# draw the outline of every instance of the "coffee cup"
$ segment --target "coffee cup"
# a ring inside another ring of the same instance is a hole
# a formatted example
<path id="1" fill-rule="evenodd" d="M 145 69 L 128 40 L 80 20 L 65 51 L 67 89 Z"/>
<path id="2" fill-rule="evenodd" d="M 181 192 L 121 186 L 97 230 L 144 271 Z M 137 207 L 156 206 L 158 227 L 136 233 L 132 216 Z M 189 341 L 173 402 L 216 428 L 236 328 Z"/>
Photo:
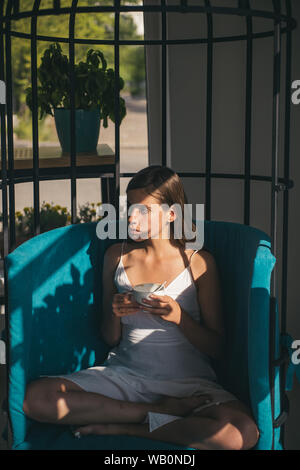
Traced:
<path id="1" fill-rule="evenodd" d="M 144 303 L 143 303 L 142 299 L 145 298 L 151 300 L 150 296 L 152 293 L 156 295 L 161 295 L 164 291 L 164 289 L 160 290 L 156 292 L 162 285 L 163 284 L 155 283 L 147 283 L 143 284 L 139 284 L 133 287 L 132 293 L 136 301 L 141 304 L 149 307 L 151 305 Z"/>

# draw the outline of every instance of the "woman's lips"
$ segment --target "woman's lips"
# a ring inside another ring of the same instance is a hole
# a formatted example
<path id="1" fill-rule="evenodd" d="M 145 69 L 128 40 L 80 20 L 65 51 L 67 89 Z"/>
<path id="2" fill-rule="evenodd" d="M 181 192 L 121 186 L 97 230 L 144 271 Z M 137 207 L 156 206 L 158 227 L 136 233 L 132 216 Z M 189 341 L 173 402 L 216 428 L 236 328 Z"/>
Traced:
<path id="1" fill-rule="evenodd" d="M 139 238 L 143 235 L 141 235 L 141 231 L 139 230 L 137 230 L 132 228 L 129 228 L 129 232 L 128 230 L 129 236 L 130 236 L 134 238 Z"/>

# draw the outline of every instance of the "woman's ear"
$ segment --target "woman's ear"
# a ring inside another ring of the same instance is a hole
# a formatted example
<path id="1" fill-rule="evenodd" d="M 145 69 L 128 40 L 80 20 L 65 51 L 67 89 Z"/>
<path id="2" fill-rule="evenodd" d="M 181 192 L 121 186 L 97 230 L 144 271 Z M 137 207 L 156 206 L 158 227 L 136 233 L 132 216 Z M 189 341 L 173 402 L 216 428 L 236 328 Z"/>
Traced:
<path id="1" fill-rule="evenodd" d="M 171 209 L 168 216 L 168 220 L 169 222 L 173 222 L 177 217 L 175 212 Z"/>

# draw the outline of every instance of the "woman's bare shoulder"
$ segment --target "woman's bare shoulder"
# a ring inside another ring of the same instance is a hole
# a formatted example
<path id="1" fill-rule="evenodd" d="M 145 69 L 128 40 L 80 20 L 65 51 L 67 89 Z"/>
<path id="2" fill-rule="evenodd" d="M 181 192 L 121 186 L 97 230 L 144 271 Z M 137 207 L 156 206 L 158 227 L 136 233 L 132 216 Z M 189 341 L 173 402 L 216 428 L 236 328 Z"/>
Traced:
<path id="1" fill-rule="evenodd" d="M 123 240 L 125 241 L 112 243 L 106 250 L 105 253 L 105 257 L 110 260 L 110 262 L 114 261 L 117 262 L 120 260 L 122 249 L 122 244 L 123 246 L 123 255 L 125 255 L 129 253 L 135 249 L 137 247 L 130 243 L 131 242 L 127 240 Z"/>
<path id="2" fill-rule="evenodd" d="M 104 264 L 108 263 L 110 267 L 115 267 L 120 260 L 122 246 L 122 242 L 118 242 L 111 244 L 106 250 L 104 256 Z"/>
<path id="3" fill-rule="evenodd" d="M 214 264 L 216 261 L 214 256 L 213 253 L 205 248 L 203 248 L 197 252 L 196 256 L 200 257 L 205 263 L 210 264 Z"/>
<path id="4" fill-rule="evenodd" d="M 191 261 L 191 269 L 195 272 L 195 276 L 198 280 L 205 272 L 215 272 L 216 270 L 216 261 L 214 255 L 209 251 L 204 248 L 202 248 L 202 249 L 196 252 Z"/>

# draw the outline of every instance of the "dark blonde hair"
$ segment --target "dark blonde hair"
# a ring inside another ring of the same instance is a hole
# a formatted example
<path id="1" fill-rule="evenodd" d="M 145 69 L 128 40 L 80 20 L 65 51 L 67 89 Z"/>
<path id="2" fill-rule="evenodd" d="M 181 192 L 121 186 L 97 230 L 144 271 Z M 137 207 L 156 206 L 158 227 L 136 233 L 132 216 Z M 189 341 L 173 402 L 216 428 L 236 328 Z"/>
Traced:
<path id="1" fill-rule="evenodd" d="M 138 189 L 142 189 L 147 194 L 157 199 L 159 204 L 167 204 L 170 208 L 173 204 L 177 204 L 180 206 L 182 215 L 182 239 L 174 239 L 174 222 L 170 222 L 170 236 L 172 241 L 184 247 L 186 242 L 190 242 L 195 241 L 196 235 L 191 239 L 187 239 L 184 234 L 184 204 L 188 204 L 187 198 L 184 189 L 183 185 L 177 173 L 167 166 L 156 165 L 152 165 L 141 170 L 130 180 L 126 189 L 126 193 L 131 190 Z M 195 233 L 196 229 L 195 224 L 192 221 L 192 229 Z M 129 240 L 133 241 L 129 236 Z"/>

